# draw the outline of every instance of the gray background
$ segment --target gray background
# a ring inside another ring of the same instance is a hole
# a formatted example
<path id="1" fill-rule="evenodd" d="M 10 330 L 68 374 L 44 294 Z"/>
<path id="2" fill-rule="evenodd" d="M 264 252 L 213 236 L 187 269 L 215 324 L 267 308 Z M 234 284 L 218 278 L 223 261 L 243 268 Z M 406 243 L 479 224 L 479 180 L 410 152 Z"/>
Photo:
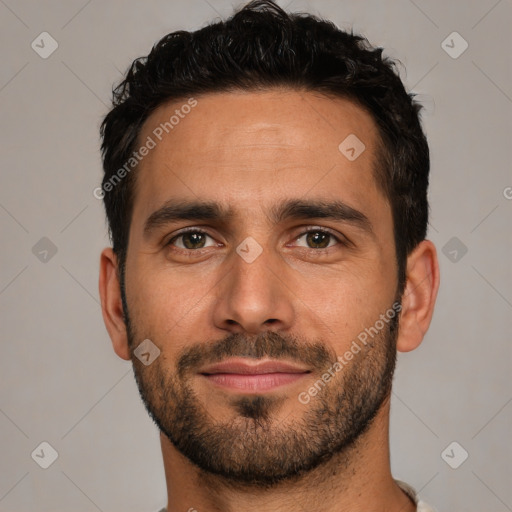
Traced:
<path id="1" fill-rule="evenodd" d="M 166 490 L 157 431 L 140 402 L 129 363 L 116 358 L 101 317 L 97 287 L 99 253 L 108 242 L 101 204 L 91 193 L 101 180 L 98 128 L 109 102 L 111 87 L 135 57 L 147 54 L 154 42 L 173 29 L 197 29 L 213 18 L 232 14 L 231 0 L 147 1 L 96 0 L 48 1 L 0 0 L 0 84 L 1 162 L 0 221 L 2 240 L 0 275 L 1 346 L 0 369 L 0 511 L 153 511 L 166 503 Z M 434 321 L 420 349 L 400 355 L 392 403 L 391 436 L 393 474 L 415 486 L 440 511 L 503 512 L 512 510 L 511 425 L 512 240 L 510 226 L 512 209 L 511 140 L 512 129 L 511 38 L 512 4 L 511 0 L 451 1 L 382 1 L 286 0 L 279 5 L 324 15 L 344 29 L 352 27 L 404 63 L 401 73 L 408 89 L 417 92 L 426 109 L 423 119 L 431 147 L 432 167 L 430 196 L 432 215 L 429 237 L 438 246 L 442 280 Z M 42 469 L 31 454 L 44 440 L 54 447 L 59 457 L 48 469 Z M 58 49 L 44 60 L 30 45 L 45 30 L 58 42 Z M 464 46 L 460 38 L 444 40 L 456 30 L 470 46 L 460 57 L 452 58 Z M 456 470 L 449 467 L 462 461 L 464 450 L 470 455 Z M 461 445 L 443 452 L 454 440 Z"/>

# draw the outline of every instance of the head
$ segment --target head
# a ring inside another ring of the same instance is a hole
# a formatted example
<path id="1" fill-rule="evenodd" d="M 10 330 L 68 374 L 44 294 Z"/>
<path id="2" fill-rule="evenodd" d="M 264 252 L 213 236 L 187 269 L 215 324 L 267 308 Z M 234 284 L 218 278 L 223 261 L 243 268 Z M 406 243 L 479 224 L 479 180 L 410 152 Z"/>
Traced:
<path id="1" fill-rule="evenodd" d="M 132 361 L 142 399 L 157 425 L 178 450 L 204 470 L 246 484 L 269 485 L 314 468 L 336 454 L 346 453 L 367 430 L 389 396 L 397 348 L 405 351 L 417 347 L 430 322 L 439 280 L 434 247 L 425 238 L 427 232 L 429 151 L 419 118 L 420 107 L 404 88 L 392 61 L 383 57 L 381 48 L 373 48 L 363 37 L 339 30 L 333 24 L 308 15 L 289 15 L 270 1 L 251 2 L 228 20 L 191 33 L 182 31 L 169 34 L 156 44 L 148 56 L 135 61 L 114 93 L 114 104 L 101 127 L 104 174 L 102 190 L 113 248 L 103 254 L 100 287 L 105 320 L 117 354 Z M 208 366 L 229 358 L 285 361 L 302 370 L 301 376 L 265 392 L 225 388 L 207 374 Z M 136 347 L 147 338 L 161 353 L 148 367 L 134 356 Z"/>

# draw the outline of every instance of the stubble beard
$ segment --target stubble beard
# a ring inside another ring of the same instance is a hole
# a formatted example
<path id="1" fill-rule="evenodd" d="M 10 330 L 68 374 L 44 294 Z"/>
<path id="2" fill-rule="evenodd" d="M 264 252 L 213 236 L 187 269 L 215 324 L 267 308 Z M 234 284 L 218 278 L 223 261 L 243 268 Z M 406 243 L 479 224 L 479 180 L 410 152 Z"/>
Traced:
<path id="1" fill-rule="evenodd" d="M 336 355 L 327 349 L 325 343 L 306 343 L 269 331 L 251 338 L 241 334 L 231 334 L 222 340 L 188 347 L 178 357 L 176 367 L 171 369 L 163 366 L 165 359 L 160 356 L 149 366 L 145 366 L 132 355 L 135 344 L 141 339 L 128 319 L 127 328 L 135 377 L 141 398 L 151 418 L 176 449 L 206 474 L 221 477 L 229 484 L 265 488 L 273 487 L 282 482 L 295 480 L 335 458 L 348 466 L 350 450 L 369 428 L 390 392 L 396 359 L 396 343 L 399 321 L 397 315 L 355 355 L 306 405 L 298 401 L 298 394 L 234 395 L 228 404 L 231 413 L 226 421 L 214 420 L 208 409 L 208 404 L 192 389 L 191 382 L 200 366 L 232 356 L 260 358 L 291 359 L 314 368 L 312 383 L 318 380 L 336 361 Z M 279 410 L 286 400 L 296 402 L 289 417 L 279 418 Z"/>

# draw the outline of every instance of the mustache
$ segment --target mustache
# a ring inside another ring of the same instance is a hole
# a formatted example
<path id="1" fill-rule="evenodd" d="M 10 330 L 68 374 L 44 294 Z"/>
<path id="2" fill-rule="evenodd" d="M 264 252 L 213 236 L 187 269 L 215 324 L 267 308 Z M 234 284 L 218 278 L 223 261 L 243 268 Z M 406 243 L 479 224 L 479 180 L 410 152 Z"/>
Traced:
<path id="1" fill-rule="evenodd" d="M 245 357 L 257 359 L 269 358 L 277 360 L 286 360 L 302 364 L 320 371 L 333 364 L 337 359 L 335 351 L 328 348 L 321 342 L 310 342 L 302 341 L 293 336 L 286 336 L 270 331 L 265 331 L 253 337 L 241 333 L 233 333 L 220 340 L 196 344 L 183 350 L 177 360 L 177 374 L 182 377 L 187 373 L 193 373 L 203 365 L 217 363 L 229 357 Z"/>

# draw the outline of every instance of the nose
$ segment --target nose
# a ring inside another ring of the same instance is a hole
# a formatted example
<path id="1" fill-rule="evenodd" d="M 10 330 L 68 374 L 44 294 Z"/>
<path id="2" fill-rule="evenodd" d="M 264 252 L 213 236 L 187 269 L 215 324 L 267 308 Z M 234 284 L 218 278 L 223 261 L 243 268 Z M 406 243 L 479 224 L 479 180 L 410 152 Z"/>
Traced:
<path id="1" fill-rule="evenodd" d="M 216 327 L 231 332 L 257 334 L 262 331 L 270 330 L 279 331 L 286 331 L 292 326 L 295 314 L 293 302 L 293 293 L 286 281 L 287 265 L 276 255 L 272 255 L 269 250 L 265 250 L 252 262 L 245 261 L 235 250 L 226 263 L 228 267 L 227 275 L 221 280 L 217 289 L 217 299 L 214 307 L 213 320 Z"/>

